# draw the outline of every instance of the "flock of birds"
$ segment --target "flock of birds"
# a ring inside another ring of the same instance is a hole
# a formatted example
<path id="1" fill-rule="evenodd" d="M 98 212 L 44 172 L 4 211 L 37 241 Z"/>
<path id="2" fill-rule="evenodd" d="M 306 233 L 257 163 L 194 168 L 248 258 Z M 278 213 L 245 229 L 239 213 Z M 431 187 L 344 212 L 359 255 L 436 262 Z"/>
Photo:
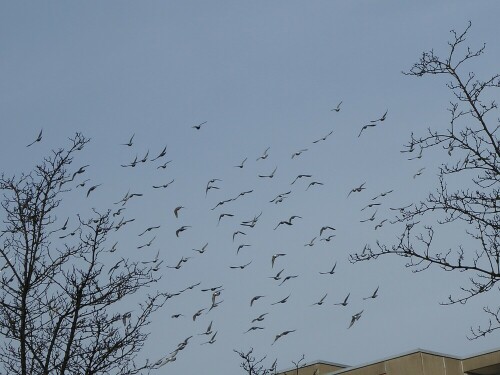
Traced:
<path id="1" fill-rule="evenodd" d="M 289 273 L 281 264 L 290 256 L 288 252 L 281 251 L 270 254 L 254 253 L 254 258 L 228 264 L 227 268 L 233 272 L 242 272 L 252 267 L 257 261 L 257 257 L 266 257 L 270 275 L 266 276 L 281 290 L 283 285 L 291 285 L 289 290 L 278 297 L 270 295 L 270 289 L 248 297 L 248 308 L 254 310 L 256 305 L 267 307 L 267 311 L 257 313 L 242 333 L 248 335 L 265 329 L 263 322 L 272 315 L 277 306 L 286 304 L 293 295 L 293 279 L 301 278 L 299 274 Z M 246 258 L 249 253 L 251 233 L 260 222 L 264 211 L 258 211 L 253 217 L 242 218 L 235 224 L 239 216 L 233 206 L 237 201 L 245 199 L 256 192 L 251 188 L 236 194 L 214 200 L 209 210 L 215 213 L 215 227 L 221 227 L 230 221 L 234 227 L 227 235 L 229 243 L 234 243 L 236 258 L 240 258 L 244 252 Z M 224 302 L 225 285 L 209 286 L 200 281 L 169 295 L 170 299 L 196 289 L 208 294 L 209 305 L 190 312 L 184 311 L 171 314 L 171 319 L 190 318 L 194 323 L 202 316 L 210 314 Z M 278 194 L 263 204 L 276 206 L 284 205 L 299 187 L 308 194 L 313 194 L 312 190 L 325 185 L 320 179 L 316 179 L 313 174 L 302 173 L 291 176 L 288 190 Z M 182 255 L 180 259 L 167 261 L 159 249 L 154 258 L 143 263 L 151 263 L 155 265 L 154 271 L 161 271 L 163 263 L 167 263 L 166 268 L 175 272 L 186 267 L 197 257 L 205 257 L 209 249 L 209 241 L 203 241 L 200 247 L 191 249 L 193 255 Z M 205 330 L 194 333 L 187 337 L 157 362 L 157 366 L 162 366 L 177 359 L 178 354 L 185 349 L 194 338 L 200 336 L 206 338 L 198 344 L 203 345 L 216 344 L 218 332 L 212 319 Z M 363 216 L 359 223 L 373 223 L 374 230 L 380 229 L 389 219 L 378 219 L 377 214 L 385 197 L 393 192 L 392 189 L 373 195 L 361 210 Z M 166 169 L 173 160 L 168 160 L 167 145 L 151 157 L 149 149 L 142 156 L 136 155 L 127 162 L 121 164 L 121 168 L 138 168 L 141 164 L 154 163 L 155 170 Z M 191 231 L 195 232 L 196 226 L 189 223 L 180 223 L 190 208 L 186 202 L 172 207 L 171 216 L 173 223 L 179 223 L 173 232 L 176 238 L 181 239 Z M 117 220 L 116 229 L 136 220 L 125 218 L 127 206 L 132 198 L 143 198 L 144 193 L 132 193 L 128 191 L 121 199 L 113 203 L 113 217 Z M 160 222 L 139 230 L 137 236 L 140 240 L 137 250 L 153 247 L 164 225 Z M 318 227 L 311 240 L 303 244 L 304 248 L 316 246 L 320 241 L 326 243 L 333 241 L 337 235 L 336 226 L 330 222 Z M 268 231 L 281 235 L 290 227 L 308 219 L 300 215 L 287 215 L 269 226 Z M 88 186 L 90 179 L 81 179 L 89 165 L 84 165 L 73 173 L 72 180 L 77 180 L 76 188 L 86 188 L 85 198 L 91 198 L 102 184 L 95 184 Z M 219 178 L 210 178 L 203 189 L 204 198 L 210 202 L 216 191 L 219 196 L 224 195 L 223 180 Z M 311 145 L 303 147 L 292 153 L 290 159 L 295 160 L 321 142 L 326 142 L 333 135 L 333 130 L 325 135 L 312 141 Z M 263 166 L 263 172 L 258 174 L 255 178 L 272 181 L 279 174 L 279 166 L 272 163 L 270 167 Z M 360 129 L 358 137 L 362 136 L 365 132 L 378 126 L 387 119 L 387 110 L 379 117 L 370 121 Z M 345 193 L 345 198 L 350 199 L 367 190 L 367 181 L 355 185 Z M 351 302 L 351 292 L 344 297 L 337 296 L 330 305 L 345 309 Z M 275 333 L 274 338 L 270 344 L 275 345 L 287 336 L 296 332 L 296 328 L 291 327 Z M 309 303 L 311 307 L 320 307 L 328 305 L 330 293 L 326 290 L 319 299 Z M 329 267 L 318 271 L 319 277 L 331 278 L 336 272 L 337 261 Z M 255 155 L 253 160 L 257 163 L 272 159 L 271 147 L 267 147 L 260 155 Z M 346 328 L 350 329 L 360 320 L 365 309 L 353 312 L 350 321 L 346 321 Z M 170 178 L 167 182 L 151 185 L 152 189 L 168 189 L 175 182 L 175 178 Z M 229 166 L 238 170 L 244 170 L 249 162 L 249 156 Z M 372 300 L 378 298 L 379 286 L 368 292 L 361 300 Z M 133 149 L 135 145 L 135 133 L 127 141 L 116 146 Z M 195 132 L 208 131 L 207 121 L 191 127 Z M 133 310 L 120 315 L 124 325 L 133 318 Z M 42 140 L 43 130 L 38 136 L 27 148 Z M 341 111 L 342 101 L 330 111 L 337 112 Z M 58 237 L 62 239 L 75 234 L 72 231 Z M 414 178 L 422 174 L 424 167 L 415 174 Z M 110 250 L 113 254 L 117 249 L 117 243 Z M 108 273 L 112 272 L 119 266 L 118 262 Z M 68 224 L 67 219 L 62 229 L 66 231 Z M 264 191 L 269 191 L 274 187 L 270 184 Z M 402 208 L 390 208 L 397 211 Z M 264 300 L 270 301 L 267 305 Z M 210 263 L 209 259 L 204 261 Z"/>

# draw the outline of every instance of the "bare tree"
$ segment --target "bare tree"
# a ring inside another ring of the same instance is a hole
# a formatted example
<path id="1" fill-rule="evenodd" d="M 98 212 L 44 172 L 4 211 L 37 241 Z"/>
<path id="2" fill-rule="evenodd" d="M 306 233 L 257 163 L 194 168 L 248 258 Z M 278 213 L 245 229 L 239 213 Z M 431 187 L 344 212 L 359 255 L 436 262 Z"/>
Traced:
<path id="1" fill-rule="evenodd" d="M 137 356 L 148 336 L 145 330 L 150 321 L 151 314 L 164 304 L 169 297 L 159 291 L 145 297 L 133 311 L 119 311 L 128 298 L 159 280 L 156 271 L 160 268 L 155 263 L 143 264 L 123 258 L 111 263 L 103 261 L 115 258 L 108 255 L 117 248 L 108 246 L 107 239 L 110 231 L 119 230 L 122 225 L 115 223 L 110 210 L 103 212 L 94 211 L 93 217 L 87 219 L 75 214 L 77 225 L 70 233 L 57 218 L 58 208 L 65 193 L 70 191 L 75 175 L 83 171 L 69 171 L 74 155 L 85 147 L 89 140 L 77 132 L 67 149 L 55 150 L 29 173 L 14 177 L 0 176 L 0 188 L 3 192 L 2 207 L 3 222 L 0 233 L 0 337 L 0 365 L 3 369 L 2 373 L 15 374 L 137 374 L 159 367 L 160 361 L 153 363 L 146 360 L 138 364 Z"/>
<path id="2" fill-rule="evenodd" d="M 499 120 L 492 117 L 498 107 L 493 98 L 493 89 L 500 87 L 500 79 L 498 74 L 484 80 L 477 78 L 476 74 L 467 70 L 469 65 L 484 53 L 485 45 L 476 50 L 464 46 L 471 23 L 461 34 L 453 30 L 448 52 L 443 59 L 432 51 L 423 53 L 419 61 L 405 74 L 411 76 L 443 75 L 449 79 L 447 86 L 455 96 L 449 107 L 451 119 L 445 130 L 428 129 L 424 136 L 417 137 L 412 134 L 409 142 L 402 152 L 413 153 L 419 158 L 429 150 L 441 151 L 447 160 L 439 167 L 437 188 L 421 201 L 399 208 L 394 222 L 403 226 L 402 232 L 395 244 L 387 245 L 378 242 L 376 247 L 365 246 L 363 251 L 349 256 L 352 262 L 374 259 L 382 255 L 397 255 L 408 259 L 407 266 L 416 273 L 435 265 L 447 271 L 463 271 L 470 275 L 468 284 L 460 287 L 459 295 L 450 297 L 446 304 L 463 304 L 479 294 L 493 291 L 500 278 L 499 211 L 497 205 L 499 201 L 499 170 L 500 150 L 497 134 Z M 453 223 L 465 226 L 466 240 L 455 249 L 443 250 L 435 243 L 435 232 L 441 227 Z M 470 339 L 477 338 L 500 328 L 500 307 L 487 307 L 483 309 L 489 316 L 489 324 L 471 329 Z"/>
<path id="3" fill-rule="evenodd" d="M 253 354 L 253 347 L 248 352 L 233 350 L 234 352 L 238 354 L 242 361 L 239 366 L 249 375 L 269 375 L 276 374 L 277 360 L 275 360 L 269 369 L 262 363 L 266 360 L 267 356 L 257 359 Z"/>

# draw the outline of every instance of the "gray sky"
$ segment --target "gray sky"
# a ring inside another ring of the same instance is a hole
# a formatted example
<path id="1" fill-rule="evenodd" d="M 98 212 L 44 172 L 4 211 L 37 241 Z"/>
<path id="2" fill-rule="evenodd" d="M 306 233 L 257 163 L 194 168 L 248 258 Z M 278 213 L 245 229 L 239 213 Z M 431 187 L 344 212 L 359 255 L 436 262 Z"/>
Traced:
<path id="1" fill-rule="evenodd" d="M 470 46 L 487 42 L 487 52 L 472 68 L 481 78 L 497 72 L 500 59 L 498 1 L 452 1 L 283 1 L 263 2 L 223 1 L 3 2 L 0 6 L 0 107 L 2 171 L 11 174 L 27 171 L 53 148 L 66 146 L 67 138 L 80 131 L 93 140 L 74 163 L 90 166 L 85 177 L 102 184 L 87 200 L 77 190 L 61 208 L 60 218 L 75 218 L 74 212 L 90 213 L 92 207 L 109 208 L 129 190 L 145 196 L 127 206 L 127 217 L 136 217 L 136 222 L 109 243 L 120 242 L 119 257 L 152 258 L 158 250 L 167 265 L 175 265 L 182 256 L 192 257 L 180 270 L 166 269 L 160 287 L 173 293 L 199 281 L 202 285 L 171 301 L 155 317 L 144 355 L 156 360 L 172 351 L 186 336 L 195 335 L 188 347 L 158 373 L 239 373 L 238 359 L 231 349 L 254 349 L 286 369 L 304 353 L 307 362 L 319 359 L 354 365 L 419 347 L 457 355 L 466 355 L 498 346 L 495 336 L 471 342 L 466 337 L 470 325 L 486 322 L 481 306 L 495 302 L 493 293 L 461 306 L 439 306 L 468 276 L 434 270 L 412 275 L 402 259 L 388 258 L 369 263 L 350 265 L 348 255 L 369 243 L 393 241 L 399 231 L 387 223 L 375 232 L 374 225 L 393 214 L 389 209 L 426 195 L 436 184 L 437 167 L 446 160 L 444 151 L 410 162 L 400 151 L 412 131 L 421 135 L 428 126 L 439 128 L 449 124 L 447 106 L 452 97 L 441 77 L 418 79 L 401 75 L 429 48 L 444 55 L 450 29 L 463 30 L 471 19 Z M 167 144 L 166 169 L 157 169 L 159 161 L 132 168 L 119 167 L 148 152 L 154 157 Z M 210 307 L 211 296 L 199 288 L 224 285 L 220 306 L 193 322 L 191 317 L 198 309 Z M 445 250 L 461 242 L 463 230 L 444 227 L 438 240 Z M 360 211 L 373 197 L 386 190 L 395 190 L 383 199 L 373 222 L 359 223 L 374 213 L 376 208 Z M 161 225 L 152 247 L 136 250 L 144 238 L 136 236 L 151 225 Z M 212 322 L 218 333 L 214 345 L 199 345 L 208 338 L 198 335 Z M 335 239 L 319 242 L 319 229 L 327 224 L 336 228 Z M 254 317 L 269 312 L 262 324 L 265 330 L 245 333 Z M 362 126 L 388 110 L 387 120 L 357 136 Z M 285 268 L 283 275 L 300 275 L 280 286 L 268 277 Z M 219 201 L 248 190 L 254 192 L 211 211 Z M 242 228 L 239 223 L 263 212 L 255 228 Z M 25 147 L 43 127 L 43 140 L 29 149 Z M 269 202 L 276 194 L 292 191 L 279 205 Z M 301 215 L 292 226 L 274 226 L 293 215 Z M 364 309 L 363 317 L 348 331 L 351 316 Z M 207 180 L 221 178 L 214 189 L 205 194 Z M 348 191 L 364 182 L 366 189 L 347 198 Z M 271 254 L 287 253 L 271 269 Z M 297 329 L 272 345 L 276 333 Z M 314 176 L 289 185 L 299 173 Z M 379 286 L 378 299 L 362 301 Z M 233 270 L 228 267 L 251 262 L 246 270 Z M 174 231 L 182 225 L 191 226 L 177 238 Z M 351 293 L 348 306 L 333 306 Z M 337 263 L 335 275 L 319 275 Z M 176 180 L 166 189 L 152 189 L 152 185 L 164 184 Z M 216 225 L 220 213 L 235 214 Z M 172 210 L 181 204 L 184 208 L 176 220 Z M 278 167 L 273 179 L 259 177 Z M 324 305 L 310 307 L 327 292 Z M 192 251 L 208 242 L 204 255 Z M 287 304 L 270 306 L 290 294 Z M 231 241 L 234 230 L 248 233 Z M 251 297 L 265 295 L 250 308 Z M 133 134 L 134 146 L 122 146 Z M 251 244 L 235 255 L 238 244 Z M 268 158 L 256 161 L 269 146 Z M 311 180 L 323 183 L 305 190 Z M 426 168 L 421 176 L 412 177 L 421 167 Z M 169 317 L 176 313 L 187 315 L 176 320 Z M 332 131 L 327 140 L 312 144 Z M 317 236 L 313 247 L 303 246 Z M 292 153 L 308 149 L 292 160 Z M 340 112 L 331 111 L 342 100 Z M 246 157 L 244 168 L 234 168 Z M 191 127 L 206 121 L 199 131 Z M 122 309 L 134 309 L 133 300 Z"/>

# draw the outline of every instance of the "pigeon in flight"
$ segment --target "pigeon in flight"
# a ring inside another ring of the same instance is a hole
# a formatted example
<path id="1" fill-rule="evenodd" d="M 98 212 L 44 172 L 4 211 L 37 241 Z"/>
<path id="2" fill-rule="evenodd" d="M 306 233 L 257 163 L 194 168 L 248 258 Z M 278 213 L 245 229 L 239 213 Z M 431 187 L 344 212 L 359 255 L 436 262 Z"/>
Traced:
<path id="1" fill-rule="evenodd" d="M 335 303 L 335 305 L 347 306 L 349 297 L 350 296 L 350 292 L 341 303 Z"/>
<path id="2" fill-rule="evenodd" d="M 207 121 L 205 121 L 197 125 L 192 126 L 192 128 L 197 129 L 195 130 L 200 130 L 202 126 L 203 125 L 207 123 Z"/>
<path id="3" fill-rule="evenodd" d="M 27 147 L 29 147 L 33 145 L 34 143 L 39 142 L 42 140 L 43 129 L 41 129 L 37 137 L 33 142 L 26 146 Z"/>
<path id="4" fill-rule="evenodd" d="M 377 295 L 379 288 L 380 287 L 377 287 L 371 296 L 363 298 L 363 300 L 372 299 L 374 299 L 378 297 L 378 293 Z"/>
<path id="5" fill-rule="evenodd" d="M 286 331 L 285 331 L 281 333 L 276 335 L 274 340 L 272 344 L 273 346 L 275 342 L 280 338 L 291 333 L 295 332 L 297 330 L 288 330 Z"/>
<path id="6" fill-rule="evenodd" d="M 353 326 L 355 322 L 359 320 L 364 310 L 360 311 L 360 312 L 353 315 L 349 326 L 348 329 L 352 327 Z"/>
<path id="7" fill-rule="evenodd" d="M 334 274 L 337 263 L 338 262 L 336 262 L 330 271 L 326 272 L 318 272 L 321 274 L 328 274 L 332 275 Z"/>
<path id="8" fill-rule="evenodd" d="M 343 102 L 342 101 L 334 108 L 330 110 L 333 111 L 338 112 L 340 111 L 340 107 Z"/>
<path id="9" fill-rule="evenodd" d="M 135 136 L 135 133 L 134 133 L 129 140 L 128 143 L 123 144 L 121 145 L 129 146 L 129 147 L 133 145 L 133 140 Z"/>

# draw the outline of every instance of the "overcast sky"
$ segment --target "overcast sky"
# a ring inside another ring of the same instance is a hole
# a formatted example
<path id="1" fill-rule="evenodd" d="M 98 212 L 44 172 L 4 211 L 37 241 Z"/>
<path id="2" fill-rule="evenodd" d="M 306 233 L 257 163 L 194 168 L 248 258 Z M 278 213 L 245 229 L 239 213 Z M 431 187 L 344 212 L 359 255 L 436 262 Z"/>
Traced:
<path id="1" fill-rule="evenodd" d="M 496 304 L 498 294 L 491 293 L 463 306 L 439 306 L 452 293 L 457 293 L 469 275 L 444 273 L 436 268 L 416 275 L 406 268 L 404 259 L 387 258 L 363 264 L 350 264 L 347 257 L 368 243 L 393 243 L 399 230 L 388 222 L 375 231 L 374 226 L 394 214 L 389 208 L 402 206 L 425 196 L 437 183 L 437 168 L 448 156 L 439 151 L 410 162 L 400 151 L 412 132 L 422 135 L 428 127 L 441 128 L 450 123 L 446 108 L 452 97 L 444 77 L 413 78 L 403 75 L 424 51 L 434 48 L 435 53 L 445 55 L 451 29 L 464 30 L 470 19 L 469 45 L 487 44 L 486 53 L 471 68 L 482 78 L 499 71 L 500 4 L 496 1 L 345 1 L 172 1 L 2 2 L 0 6 L 0 145 L 1 171 L 10 175 L 28 171 L 52 149 L 67 146 L 67 138 L 79 131 L 93 140 L 74 162 L 76 166 L 90 164 L 85 176 L 93 184 L 103 184 L 86 199 L 84 189 L 72 193 L 75 198 L 61 206 L 60 218 L 76 222 L 76 211 L 90 216 L 92 207 L 111 208 L 128 190 L 145 194 L 127 207 L 126 216 L 137 220 L 109 243 L 120 242 L 118 257 L 153 258 L 158 251 L 165 264 L 174 267 L 182 256 L 193 257 L 178 270 L 165 268 L 159 289 L 174 292 L 201 281 L 201 285 L 171 301 L 155 317 L 143 355 L 156 361 L 175 349 L 187 336 L 194 335 L 186 349 L 158 373 L 242 373 L 234 349 L 247 350 L 254 346 L 256 355 L 268 355 L 269 365 L 277 357 L 279 368 L 287 368 L 304 353 L 306 363 L 318 359 L 353 365 L 418 348 L 465 356 L 498 346 L 496 335 L 472 342 L 466 339 L 469 326 L 487 322 L 481 307 Z M 444 251 L 465 241 L 463 230 L 451 227 L 440 230 L 438 242 Z M 223 284 L 220 306 L 192 322 L 192 314 L 211 305 L 211 295 L 199 290 Z M 135 168 L 120 167 L 149 152 L 149 159 L 167 146 L 166 169 L 158 169 L 161 160 L 144 163 Z M 145 237 L 137 237 L 146 227 L 160 225 L 152 246 L 138 250 Z M 199 345 L 210 338 L 200 335 L 212 320 L 217 336 L 214 345 Z M 261 313 L 269 313 L 259 325 L 266 329 L 244 333 Z M 388 112 L 386 120 L 358 135 L 362 126 Z M 379 200 L 382 205 L 362 210 L 378 193 L 395 190 Z M 270 278 L 283 268 L 282 276 L 299 275 L 281 285 Z M 212 210 L 217 203 L 249 190 L 253 192 Z M 262 212 L 254 229 L 239 225 Z M 363 310 L 362 318 L 348 330 L 352 315 Z M 297 330 L 272 344 L 275 335 L 286 330 Z M 274 197 L 291 190 L 282 203 L 269 203 Z M 26 148 L 43 128 L 43 141 Z M 272 254 L 287 253 L 271 268 Z M 292 226 L 276 224 L 299 214 Z M 207 251 L 201 255 L 191 250 L 207 243 Z M 350 190 L 364 183 L 365 190 L 347 196 Z M 120 308 L 133 311 L 136 301 L 130 301 Z M 176 238 L 175 230 L 183 225 L 191 226 Z M 378 298 L 363 301 L 379 286 Z M 336 264 L 335 275 L 319 275 Z M 206 193 L 207 181 L 221 179 Z M 337 229 L 318 235 L 322 225 Z M 313 175 L 290 185 L 299 174 Z M 327 293 L 323 306 L 311 305 Z M 289 295 L 287 304 L 270 305 Z M 350 293 L 346 307 L 336 305 Z M 135 133 L 132 147 L 122 145 Z M 265 295 L 250 307 L 252 296 Z M 184 206 L 176 220 L 172 210 Z M 229 269 L 252 261 L 246 269 Z M 166 189 L 151 188 L 173 181 Z M 232 239 L 237 229 L 247 233 Z M 374 221 L 361 222 L 376 212 Z M 314 246 L 303 246 L 315 237 Z M 330 241 L 319 240 L 335 233 Z M 220 213 L 233 214 L 219 220 Z M 267 148 L 267 157 L 257 161 Z M 245 159 L 244 168 L 234 168 Z M 425 166 L 421 176 L 412 177 Z M 240 244 L 249 245 L 235 253 Z M 192 127 L 205 122 L 199 130 Z"/>

